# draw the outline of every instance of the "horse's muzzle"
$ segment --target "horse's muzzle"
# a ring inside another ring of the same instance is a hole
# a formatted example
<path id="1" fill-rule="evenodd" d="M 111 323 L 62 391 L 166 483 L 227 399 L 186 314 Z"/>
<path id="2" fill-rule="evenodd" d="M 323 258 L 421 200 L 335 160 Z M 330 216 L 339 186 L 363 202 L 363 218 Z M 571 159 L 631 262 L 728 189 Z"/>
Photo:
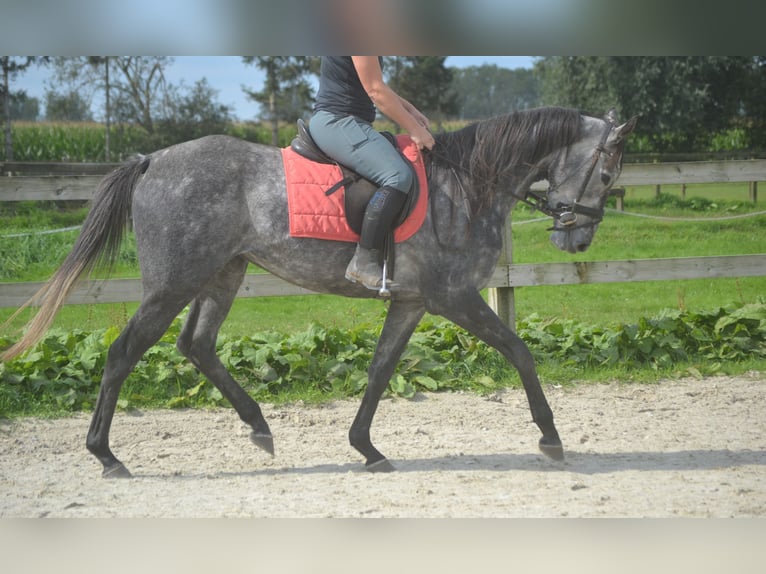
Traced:
<path id="1" fill-rule="evenodd" d="M 585 224 L 574 227 L 554 227 L 550 238 L 552 243 L 559 249 L 573 254 L 586 251 L 589 247 L 593 239 L 597 223 Z"/>

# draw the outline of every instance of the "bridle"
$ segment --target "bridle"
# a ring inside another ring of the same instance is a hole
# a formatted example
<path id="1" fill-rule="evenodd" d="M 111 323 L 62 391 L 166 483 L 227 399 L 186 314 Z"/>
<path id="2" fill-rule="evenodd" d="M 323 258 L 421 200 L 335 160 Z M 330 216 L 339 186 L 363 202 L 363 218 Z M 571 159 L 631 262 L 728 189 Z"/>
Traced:
<path id="1" fill-rule="evenodd" d="M 602 134 L 599 142 L 596 146 L 575 200 L 572 204 L 559 203 L 556 207 L 549 207 L 547 196 L 561 186 L 580 170 L 575 170 L 554 187 L 550 185 L 544 194 L 537 193 L 531 189 L 531 185 L 535 182 L 546 178 L 548 169 L 554 157 L 561 153 L 560 149 L 552 152 L 533 165 L 523 180 L 517 187 L 522 193 L 509 193 L 513 198 L 553 218 L 555 225 L 547 230 L 565 230 L 570 231 L 582 227 L 595 226 L 603 220 L 604 208 L 592 208 L 580 203 L 586 191 L 596 166 L 602 154 L 612 157 L 615 152 L 608 151 L 605 146 L 607 140 L 616 123 L 610 112 L 604 119 L 606 127 Z M 456 171 L 457 166 L 450 164 L 450 169 L 462 191 L 462 182 Z M 589 221 L 577 225 L 578 214 L 588 217 Z M 435 149 L 429 152 L 434 155 L 439 155 Z M 430 161 L 428 166 L 430 178 Z M 561 227 L 555 226 L 557 222 Z"/>
<path id="2" fill-rule="evenodd" d="M 566 178 L 556 186 L 550 186 L 544 195 L 531 190 L 532 183 L 538 180 L 541 173 L 547 171 L 552 158 L 558 151 L 548 155 L 537 163 L 531 170 L 519 186 L 524 195 L 511 193 L 516 199 L 549 216 L 554 219 L 554 226 L 548 230 L 573 230 L 581 227 L 594 226 L 602 221 L 604 214 L 604 207 L 592 208 L 580 203 L 584 195 L 595 168 L 602 154 L 612 157 L 612 152 L 607 151 L 605 147 L 606 142 L 615 124 L 610 116 L 605 119 L 607 125 L 592 155 L 587 169 L 576 198 L 572 204 L 559 203 L 556 207 L 549 207 L 547 197 L 570 178 Z M 589 218 L 588 222 L 577 225 L 578 214 L 583 215 Z M 556 223 L 560 224 L 560 227 L 556 227 Z"/>

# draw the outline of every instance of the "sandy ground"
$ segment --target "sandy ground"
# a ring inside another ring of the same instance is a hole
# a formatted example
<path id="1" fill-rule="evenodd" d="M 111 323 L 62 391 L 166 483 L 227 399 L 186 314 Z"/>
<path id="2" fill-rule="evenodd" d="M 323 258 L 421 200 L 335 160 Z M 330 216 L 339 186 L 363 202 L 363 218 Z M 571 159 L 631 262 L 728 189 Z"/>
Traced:
<path id="1" fill-rule="evenodd" d="M 347 432 L 359 402 L 343 401 L 320 406 L 263 406 L 275 439 L 276 456 L 272 458 L 249 443 L 249 430 L 230 409 L 206 411 L 146 411 L 117 414 L 112 429 L 112 449 L 134 475 L 133 480 L 103 480 L 99 463 L 84 448 L 89 414 L 56 420 L 25 419 L 0 422 L 0 517 L 675 517 L 764 517 L 766 508 L 766 374 L 754 373 L 743 376 L 660 382 L 656 384 L 584 384 L 569 388 L 546 388 L 568 458 L 562 464 L 551 461 L 537 451 L 539 432 L 531 420 L 523 390 L 507 390 L 488 398 L 462 393 L 418 394 L 414 400 L 388 399 L 382 402 L 373 426 L 373 440 L 399 470 L 390 474 L 366 473 L 361 457 L 348 445 Z"/>

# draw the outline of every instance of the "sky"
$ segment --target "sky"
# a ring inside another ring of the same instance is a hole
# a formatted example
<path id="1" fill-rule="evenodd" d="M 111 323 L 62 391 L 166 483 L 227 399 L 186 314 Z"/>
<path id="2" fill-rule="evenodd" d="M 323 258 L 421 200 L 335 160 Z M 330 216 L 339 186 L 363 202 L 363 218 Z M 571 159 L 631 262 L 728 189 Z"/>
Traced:
<path id="1" fill-rule="evenodd" d="M 218 92 L 218 102 L 231 108 L 233 116 L 240 120 L 255 120 L 259 111 L 259 105 L 248 100 L 242 89 L 243 84 L 251 89 L 259 89 L 263 78 L 262 73 L 254 66 L 248 66 L 243 63 L 241 56 L 175 56 L 173 64 L 166 69 L 166 78 L 171 84 L 192 87 L 199 79 L 206 78 L 210 86 Z M 511 69 L 532 67 L 535 58 L 531 56 L 448 56 L 445 65 L 460 68 L 485 64 L 491 64 Z M 11 88 L 12 92 L 25 90 L 29 97 L 36 97 L 43 103 L 47 80 L 51 75 L 51 70 L 33 66 L 13 80 Z"/>

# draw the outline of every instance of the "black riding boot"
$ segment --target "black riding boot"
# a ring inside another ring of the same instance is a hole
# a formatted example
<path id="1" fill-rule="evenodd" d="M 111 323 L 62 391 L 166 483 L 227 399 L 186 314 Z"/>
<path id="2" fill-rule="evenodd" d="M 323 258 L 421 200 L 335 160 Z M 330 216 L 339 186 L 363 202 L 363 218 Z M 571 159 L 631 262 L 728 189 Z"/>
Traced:
<path id="1" fill-rule="evenodd" d="M 404 205 L 407 195 L 401 191 L 388 187 L 382 187 L 373 196 L 366 209 L 362 225 L 360 240 L 353 258 L 346 269 L 345 278 L 353 282 L 359 282 L 369 289 L 376 290 L 381 289 L 383 272 L 382 267 L 382 250 L 386 235 L 389 231 L 392 224 Z"/>

